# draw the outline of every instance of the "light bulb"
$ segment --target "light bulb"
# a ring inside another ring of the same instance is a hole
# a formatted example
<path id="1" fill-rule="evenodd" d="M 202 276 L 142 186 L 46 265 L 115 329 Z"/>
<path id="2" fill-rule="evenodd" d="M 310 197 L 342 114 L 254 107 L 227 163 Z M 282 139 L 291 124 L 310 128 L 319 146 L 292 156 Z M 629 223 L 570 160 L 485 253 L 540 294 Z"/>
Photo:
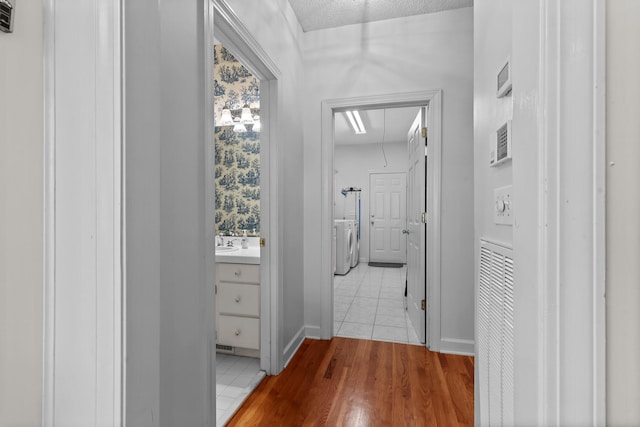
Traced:
<path id="1" fill-rule="evenodd" d="M 231 115 L 231 111 L 226 107 L 225 106 L 222 110 L 219 126 L 230 126 L 234 124 L 233 119 Z"/>
<path id="2" fill-rule="evenodd" d="M 249 106 L 245 104 L 242 109 L 241 117 L 240 118 L 240 122 L 244 125 L 249 125 L 254 123 Z"/>
<path id="3" fill-rule="evenodd" d="M 261 124 L 259 116 L 258 117 L 257 115 L 253 117 L 254 122 L 252 130 L 254 132 L 260 132 L 261 128 Z"/>

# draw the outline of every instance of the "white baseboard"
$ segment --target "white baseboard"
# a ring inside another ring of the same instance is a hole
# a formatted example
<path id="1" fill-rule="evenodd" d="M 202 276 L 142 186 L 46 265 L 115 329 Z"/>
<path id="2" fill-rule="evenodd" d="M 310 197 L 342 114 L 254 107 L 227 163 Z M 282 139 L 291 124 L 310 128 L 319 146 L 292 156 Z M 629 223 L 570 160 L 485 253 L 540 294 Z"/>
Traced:
<path id="1" fill-rule="evenodd" d="M 305 329 L 305 334 L 307 338 L 315 339 L 319 339 L 321 338 L 320 327 L 318 326 L 306 326 Z"/>
<path id="2" fill-rule="evenodd" d="M 305 328 L 303 325 L 293 338 L 287 345 L 284 350 L 283 355 L 284 365 L 284 369 L 286 367 L 296 353 L 300 346 L 304 340 L 305 336 Z"/>
<path id="3" fill-rule="evenodd" d="M 439 352 L 444 353 L 451 354 L 460 355 L 475 356 L 475 344 L 473 340 L 464 340 L 449 338 L 444 338 L 440 340 Z"/>

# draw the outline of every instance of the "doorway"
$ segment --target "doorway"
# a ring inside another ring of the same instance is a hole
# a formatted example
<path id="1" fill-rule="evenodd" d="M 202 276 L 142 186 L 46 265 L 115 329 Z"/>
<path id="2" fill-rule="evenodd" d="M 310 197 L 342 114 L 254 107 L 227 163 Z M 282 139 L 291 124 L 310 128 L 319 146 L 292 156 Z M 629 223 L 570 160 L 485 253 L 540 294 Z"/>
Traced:
<path id="1" fill-rule="evenodd" d="M 324 285 L 321 294 L 321 337 L 328 339 L 334 335 L 333 302 L 334 296 L 332 238 L 334 216 L 332 195 L 333 195 L 335 167 L 334 158 L 335 151 L 334 136 L 335 115 L 348 111 L 362 109 L 376 109 L 429 106 L 428 112 L 430 152 L 428 172 L 430 180 L 432 209 L 431 221 L 427 225 L 429 238 L 426 243 L 428 256 L 424 260 L 428 273 L 426 279 L 426 291 L 429 304 L 426 311 L 428 328 L 426 344 L 431 350 L 438 351 L 437 344 L 440 340 L 439 274 L 440 218 L 439 214 L 440 196 L 441 91 L 429 91 L 383 95 L 368 97 L 327 100 L 322 102 L 322 181 L 323 209 L 321 213 L 322 221 L 322 276 Z"/>
<path id="2" fill-rule="evenodd" d="M 209 17 L 208 28 L 215 30 L 208 33 L 207 40 L 208 46 L 206 58 L 207 88 L 207 99 L 208 141 L 214 141 L 215 109 L 213 101 L 216 93 L 214 74 L 214 44 L 221 43 L 259 82 L 260 107 L 259 118 L 260 123 L 259 152 L 259 222 L 260 226 L 259 305 L 260 321 L 259 325 L 260 345 L 259 356 L 261 369 L 270 375 L 279 373 L 283 366 L 280 332 L 282 328 L 280 312 L 282 305 L 282 293 L 278 286 L 282 273 L 279 266 L 278 255 L 278 228 L 279 206 L 271 201 L 275 200 L 278 164 L 272 144 L 276 139 L 277 131 L 276 113 L 278 102 L 278 80 L 281 73 L 224 0 L 212 0 L 213 7 Z M 212 142 L 207 160 L 207 195 L 215 195 L 215 148 Z M 211 219 L 211 234 L 216 233 L 213 225 L 216 212 L 215 201 L 212 197 L 207 204 L 207 218 Z M 211 340 L 213 347 L 212 352 L 215 360 L 215 329 L 213 327 Z"/>

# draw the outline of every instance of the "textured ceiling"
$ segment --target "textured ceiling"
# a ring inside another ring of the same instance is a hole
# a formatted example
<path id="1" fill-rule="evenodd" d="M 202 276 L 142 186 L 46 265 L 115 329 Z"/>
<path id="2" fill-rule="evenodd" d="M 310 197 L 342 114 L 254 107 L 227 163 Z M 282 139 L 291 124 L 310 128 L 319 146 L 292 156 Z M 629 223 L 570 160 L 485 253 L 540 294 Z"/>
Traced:
<path id="1" fill-rule="evenodd" d="M 288 0 L 292 7 L 304 31 L 310 31 L 352 24 L 384 20 L 394 18 L 437 12 L 447 10 L 473 6 L 473 0 Z"/>
<path id="2" fill-rule="evenodd" d="M 366 130 L 367 134 L 355 134 L 350 126 L 344 113 L 335 113 L 335 126 L 334 141 L 336 145 L 366 144 L 383 142 L 383 137 L 385 143 L 406 143 L 409 129 L 419 111 L 419 107 L 405 107 L 401 108 L 368 110 L 358 110 Z"/>

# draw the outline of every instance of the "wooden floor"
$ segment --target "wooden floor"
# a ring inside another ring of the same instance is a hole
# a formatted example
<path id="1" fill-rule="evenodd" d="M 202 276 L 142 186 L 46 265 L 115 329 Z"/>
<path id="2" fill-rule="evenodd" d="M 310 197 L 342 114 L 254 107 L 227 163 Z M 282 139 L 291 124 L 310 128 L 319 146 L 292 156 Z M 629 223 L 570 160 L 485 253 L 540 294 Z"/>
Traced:
<path id="1" fill-rule="evenodd" d="M 472 357 L 450 355 L 430 352 L 425 347 L 336 337 L 329 341 L 305 340 L 290 364 L 280 375 L 267 377 L 249 397 L 227 425 L 232 426 L 473 426 L 473 391 L 474 363 Z"/>

